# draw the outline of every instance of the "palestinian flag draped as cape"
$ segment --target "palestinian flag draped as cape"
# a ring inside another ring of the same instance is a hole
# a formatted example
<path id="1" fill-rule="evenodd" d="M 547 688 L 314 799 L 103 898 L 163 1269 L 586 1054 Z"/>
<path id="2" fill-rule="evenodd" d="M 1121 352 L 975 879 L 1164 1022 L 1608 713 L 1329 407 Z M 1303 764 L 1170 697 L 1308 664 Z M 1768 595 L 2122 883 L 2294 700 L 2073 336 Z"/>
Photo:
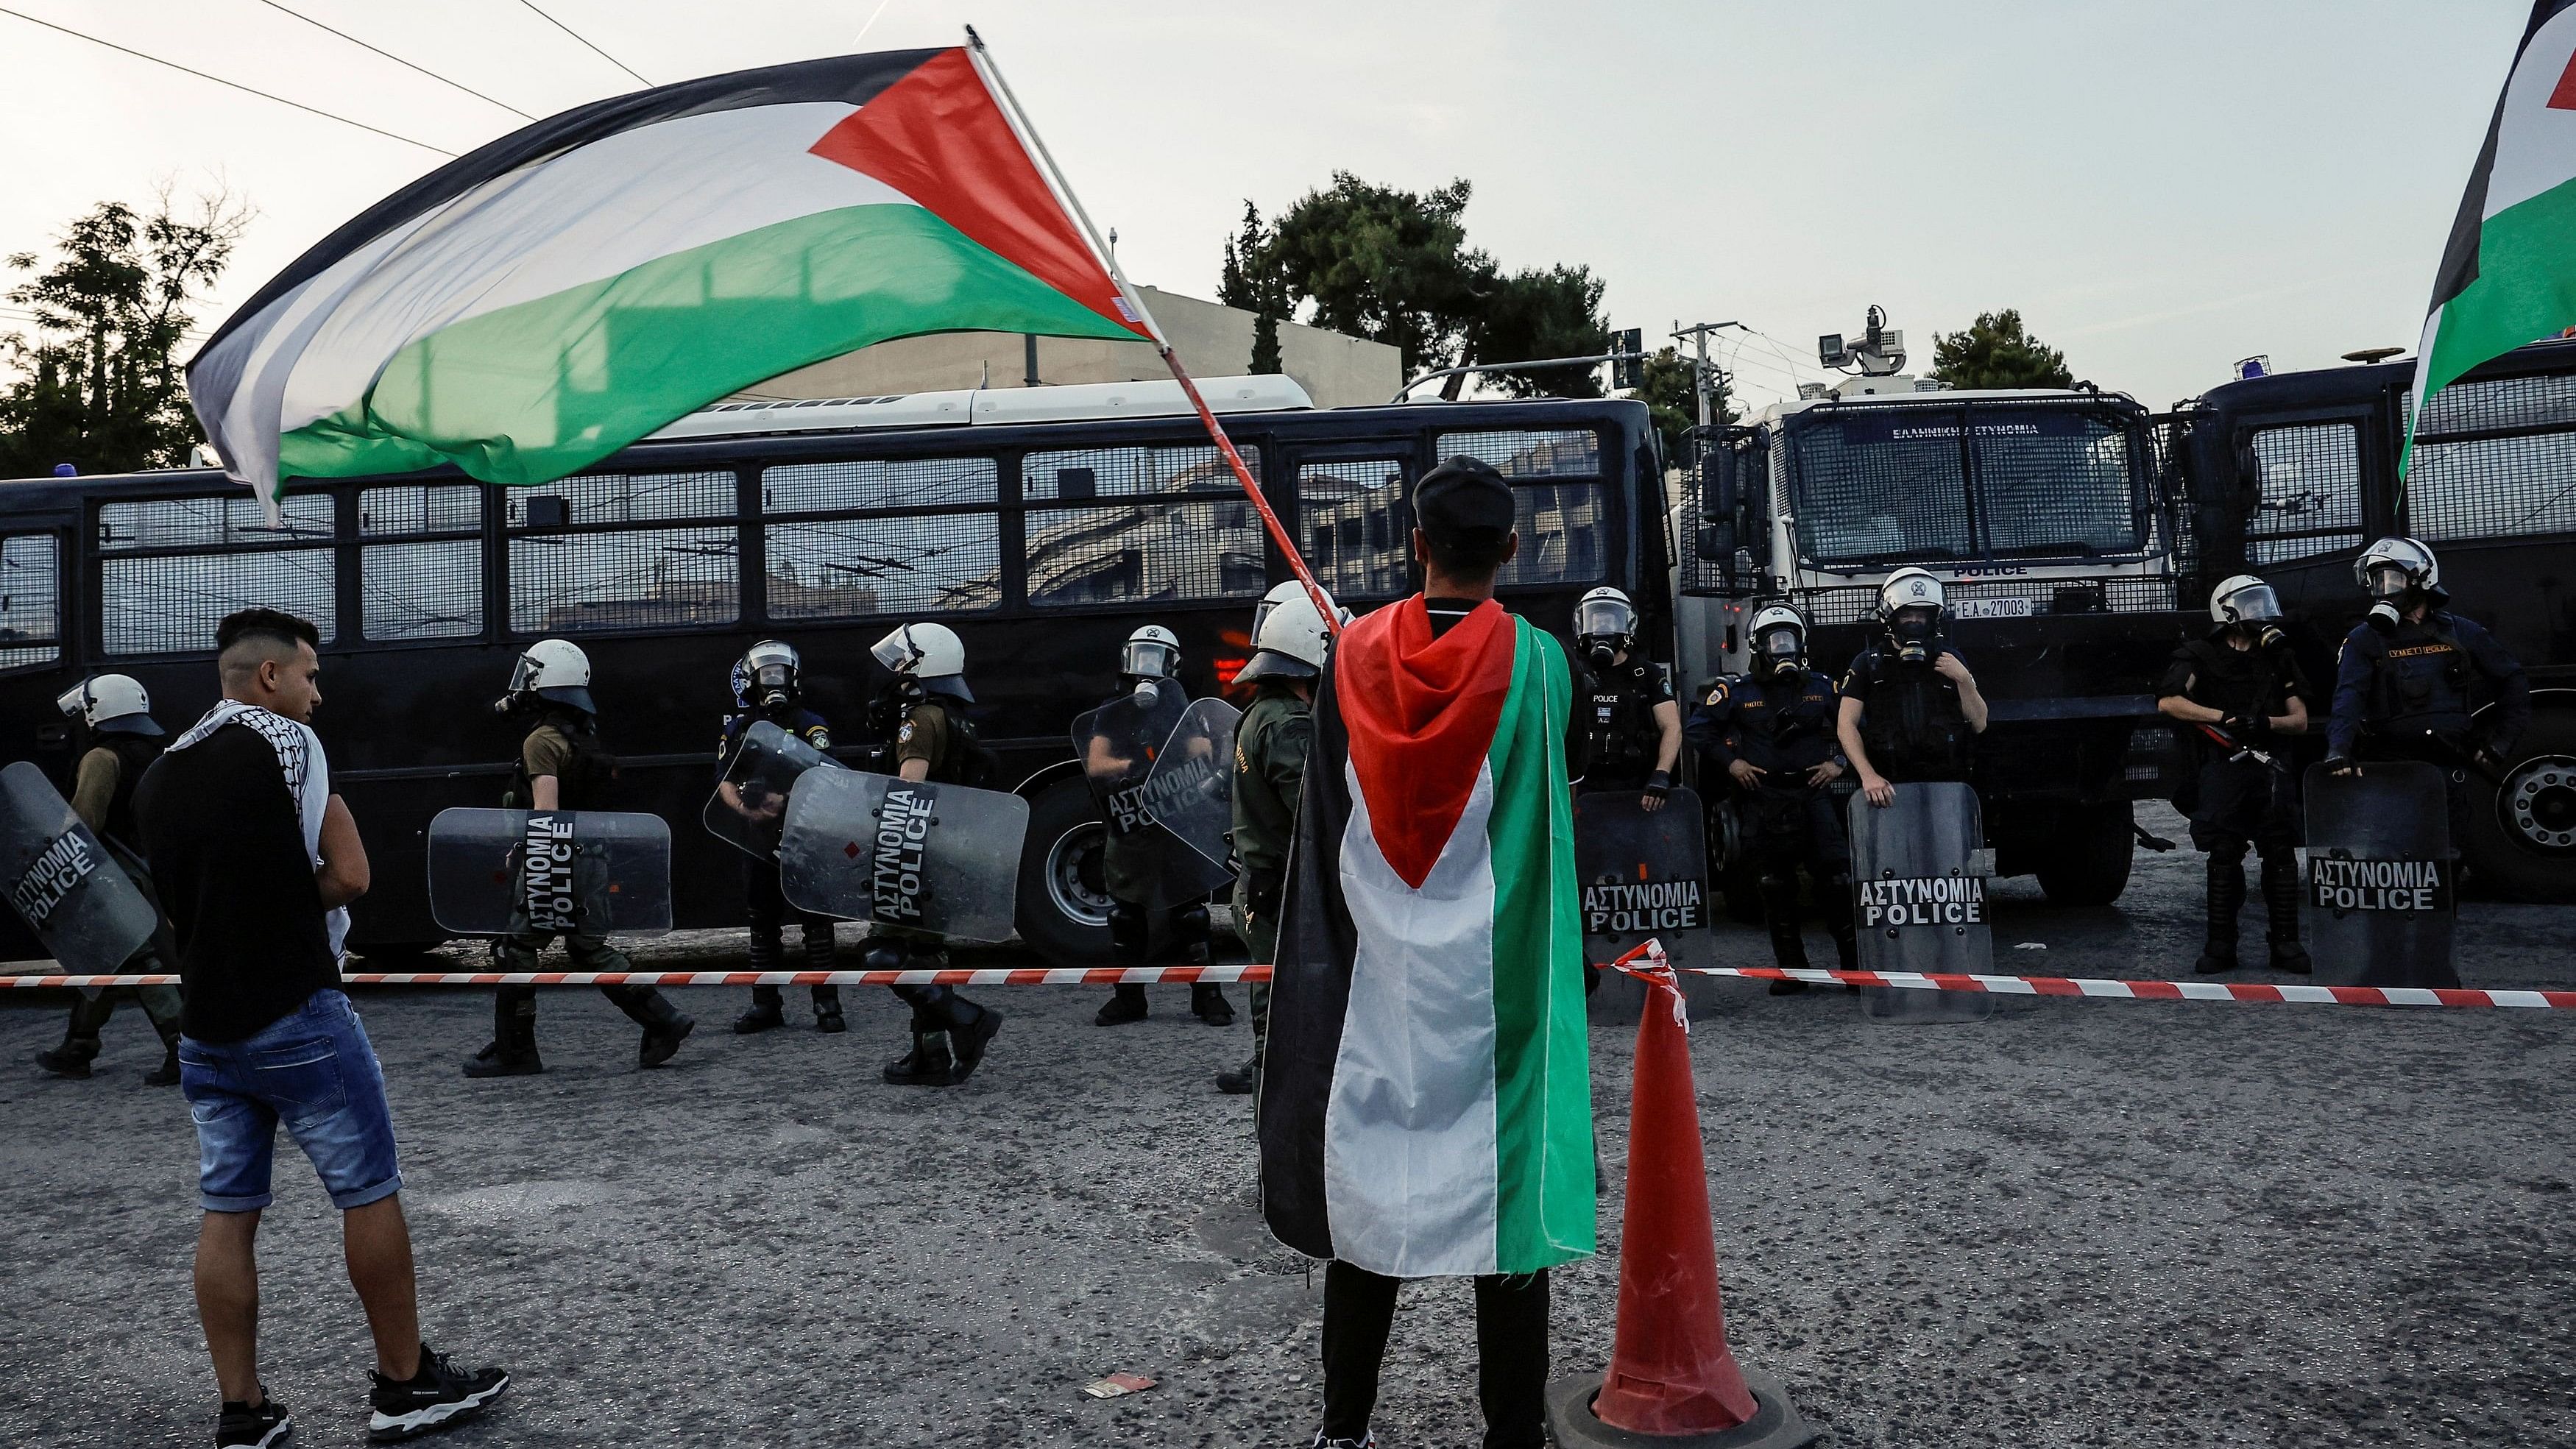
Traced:
<path id="1" fill-rule="evenodd" d="M 273 499 L 281 476 L 341 477 L 451 464 L 490 483 L 539 484 L 570 474 L 711 401 L 785 371 L 895 337 L 964 329 L 1132 340 L 1148 335 L 997 99 L 980 53 L 954 48 L 855 55 L 714 76 L 601 101 L 524 128 L 435 171 L 368 210 L 314 247 L 229 318 L 187 369 L 191 402 L 229 471 Z"/>
<path id="2" fill-rule="evenodd" d="M 2517 347 L 2576 328 L 2576 0 L 2537 0 L 2491 121 L 2443 255 L 2417 353 L 2407 458 L 2428 397 L 2476 366 Z"/>
<path id="3" fill-rule="evenodd" d="M 1315 728 L 1284 903 L 1258 1117 L 1267 1223 L 1288 1247 L 1399 1277 L 1532 1272 L 1594 1251 L 1595 1209 L 1582 950 L 1564 743 L 1571 683 L 1555 640 L 1488 600 L 1436 640 L 1420 596 L 1364 616 L 1340 636 L 1314 710 Z"/>

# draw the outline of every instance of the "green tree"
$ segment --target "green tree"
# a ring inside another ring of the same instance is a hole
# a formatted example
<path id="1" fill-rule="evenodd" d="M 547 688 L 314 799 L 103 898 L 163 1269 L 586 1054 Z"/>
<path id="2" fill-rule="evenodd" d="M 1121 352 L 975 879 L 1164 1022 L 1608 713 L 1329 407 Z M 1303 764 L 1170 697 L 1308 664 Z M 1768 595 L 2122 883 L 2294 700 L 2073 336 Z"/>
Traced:
<path id="1" fill-rule="evenodd" d="M 1642 365 L 1642 385 L 1627 396 L 1647 404 L 1664 445 L 1666 457 L 1677 463 L 1684 457 L 1683 442 L 1699 418 L 1694 361 L 1669 345 L 1647 356 Z M 1736 423 L 1743 416 L 1734 401 L 1728 376 L 1712 365 L 1713 402 L 1712 419 L 1720 425 Z"/>
<path id="2" fill-rule="evenodd" d="M 1585 267 L 1560 265 L 1524 270 L 1489 282 L 1482 311 L 1469 328 L 1463 355 L 1472 362 L 1592 355 L 1608 351 L 1609 330 L 1599 308 L 1605 284 Z M 1483 374 L 1483 381 L 1518 397 L 1601 397 L 1598 368 L 1556 368 L 1532 371 Z"/>
<path id="3" fill-rule="evenodd" d="M 2028 335 L 2019 310 L 2009 308 L 1979 315 L 1967 330 L 1950 334 L 1935 333 L 1935 364 L 1931 375 L 1959 389 L 2070 388 L 2075 381 L 2062 352 Z"/>
<path id="4" fill-rule="evenodd" d="M 10 255 L 6 266 L 26 277 L 4 294 L 8 301 L 34 313 L 34 331 L 0 335 L 0 351 L 17 375 L 0 386 L 0 477 L 40 475 L 68 462 L 87 474 L 183 464 L 202 435 L 187 405 L 177 350 L 194 322 L 193 305 L 220 275 L 251 216 L 249 208 L 221 191 L 199 199 L 192 213 L 180 215 L 165 189 L 149 213 L 119 202 L 103 202 L 68 226 L 51 261 L 32 251 Z"/>
<path id="5" fill-rule="evenodd" d="M 1266 259 L 1274 232 L 1264 225 L 1257 206 L 1247 198 L 1243 223 L 1239 235 L 1226 241 L 1218 299 L 1224 305 L 1252 312 L 1256 318 L 1250 369 L 1253 374 L 1277 374 L 1283 371 L 1278 326 L 1294 309 L 1281 270 Z"/>

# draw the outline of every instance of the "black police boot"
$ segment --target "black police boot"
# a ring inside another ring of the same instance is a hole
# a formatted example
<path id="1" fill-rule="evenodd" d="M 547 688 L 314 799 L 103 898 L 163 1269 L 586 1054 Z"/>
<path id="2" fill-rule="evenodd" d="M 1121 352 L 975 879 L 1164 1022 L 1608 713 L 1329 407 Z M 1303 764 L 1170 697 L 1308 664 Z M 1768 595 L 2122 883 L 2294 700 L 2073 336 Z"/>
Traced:
<path id="1" fill-rule="evenodd" d="M 533 987 L 515 991 L 504 987 L 495 994 L 495 1039 L 463 1065 L 463 1074 L 472 1079 L 540 1074 L 544 1069 L 536 1047 L 534 1024 L 536 1003 Z"/>
<path id="2" fill-rule="evenodd" d="M 2204 947 L 2193 968 L 2197 974 L 2217 974 L 2237 969 L 2238 918 L 2245 900 L 2246 886 L 2239 853 L 2230 853 L 2223 848 L 2211 852 L 2207 858 L 2207 918 Z"/>
<path id="3" fill-rule="evenodd" d="M 962 1083 L 970 1077 L 984 1058 L 990 1043 L 1001 1027 L 1003 1017 L 997 1011 L 952 994 L 948 1001 L 949 1040 L 953 1056 L 952 1083 Z"/>
<path id="4" fill-rule="evenodd" d="M 1191 990 L 1191 1009 L 1198 1018 L 1208 1025 L 1220 1027 L 1231 1025 L 1234 1020 L 1234 1013 L 1220 986 L 1214 983 L 1193 983 Z"/>
<path id="5" fill-rule="evenodd" d="M 734 1019 L 732 1029 L 734 1033 L 748 1035 L 775 1029 L 784 1025 L 782 993 L 776 986 L 754 986 L 752 1006 Z"/>
<path id="6" fill-rule="evenodd" d="M 1806 969 L 1809 964 L 1800 930 L 1796 881 L 1794 876 L 1784 880 L 1766 873 L 1761 879 L 1760 890 L 1776 965 L 1783 969 Z M 1795 980 L 1776 980 L 1769 985 L 1769 995 L 1780 996 L 1803 993 L 1810 988 L 1807 982 Z"/>
<path id="7" fill-rule="evenodd" d="M 912 1050 L 887 1063 L 882 1072 L 883 1080 L 894 1085 L 946 1086 L 951 1083 L 953 1068 L 952 1059 L 943 1033 L 925 1030 L 918 1020 L 912 1026 Z"/>
<path id="8" fill-rule="evenodd" d="M 2261 882 L 2267 910 L 2268 963 L 2271 970 L 2291 974 L 2312 975 L 2312 959 L 2299 940 L 2300 912 L 2302 890 L 2294 856 L 2284 853 L 2264 857 L 2261 868 Z"/>
<path id="9" fill-rule="evenodd" d="M 68 1035 L 60 1046 L 38 1053 L 34 1059 L 37 1065 L 48 1073 L 70 1079 L 88 1079 L 92 1076 L 91 1063 L 100 1054 L 101 1044 L 99 1038 Z"/>
<path id="10" fill-rule="evenodd" d="M 1215 1086 L 1220 1093 L 1231 1095 L 1250 1095 L 1257 1085 L 1259 1066 L 1259 1055 L 1257 1050 L 1240 1067 L 1220 1072 L 1215 1076 Z"/>
<path id="11" fill-rule="evenodd" d="M 828 921 L 807 920 L 802 932 L 805 969 L 812 972 L 829 972 L 837 967 L 836 944 L 832 926 Z M 845 1032 L 846 1027 L 838 986 L 818 985 L 811 988 L 816 1030 L 828 1034 Z"/>
<path id="12" fill-rule="evenodd" d="M 174 1028 L 161 1032 L 165 1048 L 165 1056 L 161 1064 L 143 1077 L 144 1085 L 165 1087 L 177 1085 L 182 1077 L 178 1053 L 179 1032 Z"/>
<path id="13" fill-rule="evenodd" d="M 813 987 L 813 1004 L 816 1030 L 826 1034 L 839 1034 L 847 1030 L 838 988 L 831 986 Z"/>
<path id="14" fill-rule="evenodd" d="M 1141 985 L 1121 984 L 1114 987 L 1112 997 L 1095 1015 L 1095 1024 L 1101 1026 L 1125 1024 L 1146 1019 L 1149 1010 L 1145 991 Z"/>
<path id="15" fill-rule="evenodd" d="M 655 988 L 640 987 L 641 999 L 631 1006 L 621 1000 L 620 1006 L 645 1029 L 639 1045 L 638 1068 L 645 1069 L 657 1067 L 671 1059 L 695 1026 L 694 1018 L 681 1012 Z"/>

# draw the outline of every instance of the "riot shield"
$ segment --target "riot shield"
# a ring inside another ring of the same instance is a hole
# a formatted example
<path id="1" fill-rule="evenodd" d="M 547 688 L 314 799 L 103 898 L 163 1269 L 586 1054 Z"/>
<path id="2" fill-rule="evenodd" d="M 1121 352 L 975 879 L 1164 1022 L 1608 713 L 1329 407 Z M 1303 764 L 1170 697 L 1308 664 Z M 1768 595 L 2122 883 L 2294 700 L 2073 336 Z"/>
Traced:
<path id="1" fill-rule="evenodd" d="M 2426 762 L 2368 762 L 2346 776 L 2321 763 L 2306 771 L 2302 926 L 2320 984 L 2389 987 L 2449 988 L 2462 984 L 2452 960 L 2456 866 L 2449 837 L 2446 787 L 2439 768 Z"/>
<path id="2" fill-rule="evenodd" d="M 1152 758 L 1144 790 L 1143 805 L 1157 823 L 1206 860 L 1230 872 L 1234 733 L 1243 713 L 1225 700 L 1211 697 L 1190 702 L 1164 745 Z"/>
<path id="3" fill-rule="evenodd" d="M 936 934 L 952 940 L 999 943 L 1013 935 L 1017 878 L 1030 813 L 1026 800 L 1008 793 L 845 770 L 813 770 L 798 780 L 788 805 L 779 855 L 781 890 L 788 902 L 804 911 Z"/>
<path id="4" fill-rule="evenodd" d="M 433 818 L 427 840 L 431 916 L 444 931 L 469 936 L 553 935 L 668 932 L 672 927 L 670 828 L 660 817 L 643 813 L 450 808 Z"/>
<path id="5" fill-rule="evenodd" d="M 1713 965 L 1704 815 L 1699 797 L 1687 788 L 1674 788 L 1656 811 L 1644 810 L 1642 791 L 1603 791 L 1578 795 L 1574 801 L 1575 852 L 1582 893 L 1583 933 L 1588 960 L 1605 963 L 1650 937 L 1660 938 L 1667 956 L 1679 967 Z"/>
<path id="6" fill-rule="evenodd" d="M 703 823 L 714 836 L 758 859 L 775 859 L 792 785 L 809 768 L 842 768 L 839 762 L 774 723 L 762 719 L 748 727 L 703 813 Z"/>
<path id="7" fill-rule="evenodd" d="M 0 880 L 6 880 L 12 905 L 67 973 L 101 974 L 116 972 L 154 933 L 160 918 L 152 903 L 34 763 L 20 760 L 0 769 Z"/>
<path id="8" fill-rule="evenodd" d="M 1107 830 L 1122 847 L 1131 847 L 1153 864 L 1144 904 L 1157 909 L 1208 895 L 1232 879 L 1222 849 L 1212 858 L 1160 823 L 1148 797 L 1155 762 L 1182 723 L 1189 706 L 1177 686 L 1149 681 L 1137 690 L 1079 716 L 1072 725 L 1071 738 Z M 1204 836 L 1206 820 L 1193 820 L 1188 828 Z M 1169 803 L 1204 808 L 1184 797 Z M 1230 813 L 1217 834 L 1230 827 Z"/>
<path id="9" fill-rule="evenodd" d="M 1989 974 L 1993 970 L 1981 813 L 1973 788 L 1962 782 L 1897 784 L 1892 805 L 1873 807 L 1862 792 L 1851 795 L 1848 806 L 1855 921 L 1861 969 L 1897 973 Z M 1983 1022 L 1995 1013 L 1992 998 L 1981 993 L 1938 992 L 1916 988 L 1865 988 L 1862 1005 L 1868 1019 L 1899 1023 Z"/>

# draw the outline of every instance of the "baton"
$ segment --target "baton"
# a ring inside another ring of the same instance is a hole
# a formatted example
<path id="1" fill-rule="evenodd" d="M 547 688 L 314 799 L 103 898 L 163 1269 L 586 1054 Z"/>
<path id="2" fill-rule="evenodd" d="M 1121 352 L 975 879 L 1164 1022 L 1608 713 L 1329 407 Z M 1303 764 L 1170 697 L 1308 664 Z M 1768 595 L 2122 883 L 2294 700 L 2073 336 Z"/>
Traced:
<path id="1" fill-rule="evenodd" d="M 2207 723 L 2201 723 L 2196 726 L 2202 733 L 2221 747 L 2232 752 L 2228 757 L 2231 763 L 2237 760 L 2250 757 L 2275 770 L 2287 773 L 2287 768 L 2268 753 L 2240 742 L 2218 727 Z"/>

